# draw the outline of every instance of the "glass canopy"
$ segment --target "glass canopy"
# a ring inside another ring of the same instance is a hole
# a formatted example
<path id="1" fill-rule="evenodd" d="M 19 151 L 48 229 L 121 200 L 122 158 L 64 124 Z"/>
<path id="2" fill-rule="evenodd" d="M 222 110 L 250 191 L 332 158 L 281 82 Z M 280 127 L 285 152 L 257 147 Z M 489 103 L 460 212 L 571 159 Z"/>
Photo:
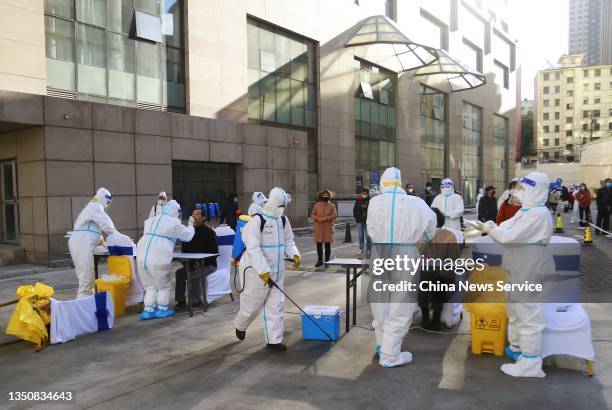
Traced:
<path id="1" fill-rule="evenodd" d="M 355 55 L 377 65 L 399 73 L 428 65 L 437 59 L 437 55 L 434 49 L 412 42 L 395 24 L 385 16 L 380 15 L 369 17 L 361 22 L 356 32 L 344 46 L 354 48 Z"/>
<path id="2" fill-rule="evenodd" d="M 439 88 L 446 88 L 446 91 L 454 92 L 473 89 L 486 84 L 486 77 L 482 74 L 468 70 L 460 63 L 455 60 L 442 50 L 435 50 L 438 55 L 437 60 L 426 66 L 422 67 L 415 71 L 414 76 L 427 76 L 427 84 Z"/>

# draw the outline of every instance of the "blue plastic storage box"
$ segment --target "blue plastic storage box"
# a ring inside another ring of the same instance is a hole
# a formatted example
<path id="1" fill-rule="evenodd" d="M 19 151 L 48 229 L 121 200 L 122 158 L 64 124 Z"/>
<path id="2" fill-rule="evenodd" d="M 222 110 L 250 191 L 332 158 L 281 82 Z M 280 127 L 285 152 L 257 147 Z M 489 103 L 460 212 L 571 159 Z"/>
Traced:
<path id="1" fill-rule="evenodd" d="M 339 306 L 329 306 L 309 305 L 304 308 L 304 311 L 324 330 L 328 333 L 332 340 L 336 340 L 340 334 L 340 310 Z M 303 340 L 319 340 L 328 341 L 329 339 L 306 315 L 302 314 L 302 322 Z"/>

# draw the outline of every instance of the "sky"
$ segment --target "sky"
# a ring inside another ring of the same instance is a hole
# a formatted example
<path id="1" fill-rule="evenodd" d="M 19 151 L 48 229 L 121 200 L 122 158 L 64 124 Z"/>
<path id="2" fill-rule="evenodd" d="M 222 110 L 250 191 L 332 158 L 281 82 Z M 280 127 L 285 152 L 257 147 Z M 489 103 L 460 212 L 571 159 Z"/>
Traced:
<path id="1" fill-rule="evenodd" d="M 568 52 L 569 0 L 510 0 L 511 24 L 509 28 L 512 37 L 518 40 L 517 47 L 517 64 L 522 65 L 522 75 L 521 94 L 522 98 L 533 99 L 534 91 L 534 78 L 538 70 L 549 68 L 549 62 L 555 67 L 560 56 Z"/>

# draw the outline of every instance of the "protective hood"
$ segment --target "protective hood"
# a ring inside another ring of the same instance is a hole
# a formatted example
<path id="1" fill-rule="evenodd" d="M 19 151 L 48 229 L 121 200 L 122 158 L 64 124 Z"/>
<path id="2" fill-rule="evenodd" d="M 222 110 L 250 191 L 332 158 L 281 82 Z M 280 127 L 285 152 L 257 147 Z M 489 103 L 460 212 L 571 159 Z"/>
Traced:
<path id="1" fill-rule="evenodd" d="M 544 173 L 536 172 L 531 172 L 520 180 L 520 183 L 524 191 L 521 200 L 523 208 L 532 208 L 547 201 L 549 189 L 549 181 L 547 177 Z"/>
<path id="2" fill-rule="evenodd" d="M 161 191 L 158 196 L 159 197 L 157 198 L 162 197 L 165 199 L 163 200 L 167 200 L 167 196 L 166 192 L 162 191 Z"/>
<path id="3" fill-rule="evenodd" d="M 163 215 L 166 215 L 175 218 L 180 218 L 181 210 L 180 206 L 176 200 L 171 200 L 164 205 L 162 212 Z"/>
<path id="4" fill-rule="evenodd" d="M 401 175 L 400 170 L 394 167 L 390 167 L 385 170 L 382 175 L 380 181 L 380 189 L 382 193 L 395 191 L 398 192 L 405 192 L 403 188 L 400 187 L 402 186 L 401 179 Z"/>
<path id="5" fill-rule="evenodd" d="M 252 202 L 261 206 L 262 206 L 266 203 L 267 199 L 265 195 L 261 192 L 254 192 L 252 196 Z"/>
<path id="6" fill-rule="evenodd" d="M 445 195 L 448 195 L 454 193 L 454 186 L 453 182 L 450 178 L 446 178 L 441 181 L 441 193 Z"/>
<path id="7" fill-rule="evenodd" d="M 267 214 L 275 218 L 280 217 L 283 213 L 285 208 L 291 200 L 291 196 L 285 192 L 282 188 L 278 187 L 274 187 L 270 192 L 269 197 L 267 201 L 263 207 L 263 211 Z"/>
<path id="8" fill-rule="evenodd" d="M 96 195 L 92 198 L 92 202 L 96 202 L 101 204 L 106 209 L 112 200 L 112 196 L 109 190 L 103 187 L 102 187 L 97 190 Z"/>

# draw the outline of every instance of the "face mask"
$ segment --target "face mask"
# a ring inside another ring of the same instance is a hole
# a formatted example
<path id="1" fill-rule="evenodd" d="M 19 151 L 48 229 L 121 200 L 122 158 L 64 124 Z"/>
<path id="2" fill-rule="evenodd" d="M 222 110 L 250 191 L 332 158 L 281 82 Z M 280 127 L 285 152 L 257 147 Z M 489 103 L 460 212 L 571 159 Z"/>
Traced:
<path id="1" fill-rule="evenodd" d="M 431 187 L 426 187 L 426 191 L 429 191 L 427 192 L 431 191 Z"/>
<path id="2" fill-rule="evenodd" d="M 160 205 L 166 204 L 165 203 L 166 201 L 162 199 L 158 199 L 157 203 Z"/>
<path id="3" fill-rule="evenodd" d="M 454 189 L 451 187 L 442 187 L 441 190 L 442 194 L 450 194 L 454 193 Z"/>
<path id="4" fill-rule="evenodd" d="M 524 189 L 515 189 L 513 194 L 517 201 L 522 202 L 524 197 L 525 191 Z"/>
<path id="5" fill-rule="evenodd" d="M 408 189 L 409 194 L 410 193 L 413 193 L 414 189 L 412 188 Z"/>
<path id="6" fill-rule="evenodd" d="M 587 188 L 583 186 L 582 187 L 581 185 L 580 190 L 584 190 Z"/>

